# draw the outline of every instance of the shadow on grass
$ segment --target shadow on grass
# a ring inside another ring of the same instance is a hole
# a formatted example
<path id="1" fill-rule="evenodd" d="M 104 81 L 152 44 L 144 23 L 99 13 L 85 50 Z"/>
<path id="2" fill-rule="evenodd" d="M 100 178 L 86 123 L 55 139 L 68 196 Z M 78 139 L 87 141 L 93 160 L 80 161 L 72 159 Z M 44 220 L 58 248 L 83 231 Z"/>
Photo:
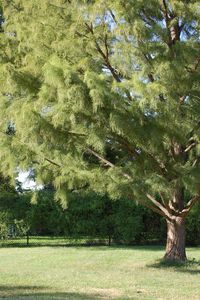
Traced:
<path id="1" fill-rule="evenodd" d="M 200 260 L 190 259 L 185 262 L 171 262 L 165 261 L 162 259 L 155 262 L 156 263 L 145 265 L 149 268 L 154 268 L 166 270 L 170 270 L 178 272 L 187 273 L 193 275 L 200 274 Z"/>
<path id="2" fill-rule="evenodd" d="M 101 251 L 110 251 L 119 250 L 123 250 L 128 251 L 126 250 L 137 251 L 143 251 L 152 252 L 159 251 L 163 251 L 164 247 L 162 246 L 146 246 L 140 245 L 142 246 L 137 246 L 131 245 L 133 246 L 123 245 L 113 245 L 111 246 L 84 246 L 86 247 L 92 249 L 90 250 Z M 77 247 L 77 249 L 83 248 L 85 247 Z"/>
<path id="3" fill-rule="evenodd" d="M 15 300 L 25 299 L 36 300 L 34 299 L 41 300 L 62 300 L 66 299 L 71 300 L 96 300 L 105 299 L 105 295 L 101 295 L 97 293 L 95 294 L 80 293 L 70 292 L 55 292 L 45 291 L 45 287 L 35 286 L 0 286 L 0 299 Z M 112 297 L 112 299 L 118 299 L 113 297 Z"/>

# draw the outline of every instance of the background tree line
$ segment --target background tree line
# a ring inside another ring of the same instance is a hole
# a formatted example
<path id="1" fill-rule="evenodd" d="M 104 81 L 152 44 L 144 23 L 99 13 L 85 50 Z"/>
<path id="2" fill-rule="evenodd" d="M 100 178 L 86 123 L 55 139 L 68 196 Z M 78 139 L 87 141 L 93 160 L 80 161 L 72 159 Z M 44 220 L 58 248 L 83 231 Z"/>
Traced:
<path id="1" fill-rule="evenodd" d="M 109 245 L 113 242 L 119 244 L 164 243 L 164 234 L 166 227 L 164 220 L 159 215 L 155 215 L 152 211 L 136 203 L 130 199 L 119 199 L 114 201 L 105 195 L 100 195 L 93 192 L 83 192 L 82 195 L 77 192 L 72 192 L 69 196 L 67 207 L 64 208 L 59 202 L 55 201 L 55 192 L 50 185 L 37 192 L 37 200 L 33 201 L 33 191 L 23 191 L 19 184 L 15 189 L 5 182 L 1 182 L 0 205 L 0 236 L 2 239 L 11 237 L 15 237 L 28 235 L 51 236 L 63 236 L 75 238 L 86 237 L 93 243 L 93 239 L 106 240 Z M 197 205 L 192 211 L 187 220 L 187 238 L 186 240 L 188 245 L 196 245 L 200 244 L 200 205 Z"/>
<path id="2" fill-rule="evenodd" d="M 15 177 L 18 169 L 35 171 L 37 182 L 44 185 L 51 182 L 57 193 L 56 198 L 66 203 L 66 196 L 70 190 L 79 190 L 86 186 L 95 193 L 103 193 L 113 199 L 125 199 L 129 197 L 163 217 L 167 225 L 167 237 L 165 259 L 172 261 L 186 261 L 185 240 L 185 226 L 188 215 L 195 204 L 200 202 L 200 96 L 199 81 L 200 77 L 199 38 L 199 1 L 174 0 L 124 1 L 96 0 L 92 1 L 40 0 L 33 1 L 19 0 L 1 0 L 0 5 L 0 35 L 1 39 L 0 60 L 0 170 L 7 176 Z"/>

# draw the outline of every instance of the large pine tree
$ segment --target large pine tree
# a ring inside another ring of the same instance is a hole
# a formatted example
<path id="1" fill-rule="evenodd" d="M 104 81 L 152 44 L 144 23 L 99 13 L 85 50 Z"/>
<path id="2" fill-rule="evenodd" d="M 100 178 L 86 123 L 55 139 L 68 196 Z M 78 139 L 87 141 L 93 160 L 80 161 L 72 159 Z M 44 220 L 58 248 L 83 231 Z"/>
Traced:
<path id="1" fill-rule="evenodd" d="M 130 197 L 134 200 L 145 205 L 166 219 L 168 231 L 165 258 L 169 260 L 185 260 L 185 219 L 194 204 L 199 201 L 200 187 L 200 102 L 199 71 L 200 59 L 199 20 L 200 16 L 199 1 L 175 0 L 131 0 L 125 1 L 95 0 L 91 1 L 65 0 L 2 0 L 5 21 L 1 29 L 0 122 L 0 159 L 2 171 L 10 175 L 17 167 L 34 169 L 39 180 L 43 182 L 52 181 L 57 189 L 57 197 L 66 198 L 68 189 L 76 189 L 83 186 L 101 193 L 107 193 L 112 197 Z"/>

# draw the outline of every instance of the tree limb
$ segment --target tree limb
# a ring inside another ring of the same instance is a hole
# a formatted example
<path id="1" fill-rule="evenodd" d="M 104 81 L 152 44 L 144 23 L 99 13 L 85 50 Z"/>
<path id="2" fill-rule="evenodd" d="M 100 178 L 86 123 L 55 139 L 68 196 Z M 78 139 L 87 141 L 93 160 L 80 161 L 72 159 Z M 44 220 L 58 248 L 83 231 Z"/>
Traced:
<path id="1" fill-rule="evenodd" d="M 167 209 L 152 196 L 151 195 L 147 193 L 146 196 L 155 206 L 153 206 L 146 202 L 142 200 L 138 200 L 138 202 L 142 203 L 142 204 L 156 212 L 162 216 L 168 219 L 169 220 L 171 220 L 171 216 Z M 94 151 L 89 148 L 88 147 L 87 151 L 96 157 L 101 161 L 105 163 L 107 165 L 111 167 L 115 167 L 115 165 Z M 131 176 L 126 173 L 123 172 L 122 175 L 128 179 L 133 179 Z"/>
<path id="2" fill-rule="evenodd" d="M 139 203 L 155 212 L 168 220 L 171 221 L 171 220 L 170 216 L 167 215 L 162 211 L 156 207 L 152 205 L 151 204 L 146 202 L 146 201 L 141 200 L 137 200 L 138 202 Z"/>
<path id="3" fill-rule="evenodd" d="M 91 154 L 98 158 L 98 159 L 104 163 L 106 163 L 104 164 L 111 167 L 115 167 L 115 165 L 100 155 L 96 152 L 89 148 L 86 150 L 86 151 Z"/>
<path id="4" fill-rule="evenodd" d="M 115 167 L 115 165 L 103 157 L 93 150 L 89 148 L 86 150 L 89 154 L 90 153 L 96 157 L 106 165 L 111 167 Z M 132 179 L 132 177 L 126 173 L 122 172 L 122 175 L 128 179 L 130 179 L 128 180 Z"/>
<path id="5" fill-rule="evenodd" d="M 154 197 L 147 193 L 146 195 L 149 200 L 163 212 L 164 216 L 170 218 L 170 216 L 169 212 L 161 203 L 157 201 Z"/>
<path id="6" fill-rule="evenodd" d="M 189 212 L 194 205 L 199 201 L 200 201 L 200 195 L 196 196 L 190 199 L 190 200 L 184 208 L 180 214 L 180 216 L 185 217 L 186 217 Z"/>
<path id="7" fill-rule="evenodd" d="M 104 43 L 106 51 L 106 53 L 104 53 L 104 52 L 100 46 L 96 39 L 95 40 L 95 45 L 97 50 L 103 59 L 105 64 L 105 65 L 111 73 L 113 77 L 118 83 L 122 82 L 122 78 L 121 80 L 119 73 L 111 64 L 109 58 L 109 53 L 107 40 L 108 40 L 107 34 L 106 36 L 105 34 Z M 86 26 L 89 31 L 93 36 L 94 34 L 93 26 L 92 24 L 90 25 L 86 23 L 85 24 Z M 125 91 L 126 95 L 131 102 L 132 100 L 132 99 L 131 95 L 129 91 Z"/>
<path id="8" fill-rule="evenodd" d="M 188 146 L 184 151 L 186 154 L 188 152 L 196 146 L 196 142 L 194 142 Z"/>
<path id="9" fill-rule="evenodd" d="M 59 164 L 55 162 L 50 159 L 49 159 L 46 157 L 44 157 L 45 160 L 54 165 L 60 168 L 61 168 L 61 164 L 60 166 Z"/>

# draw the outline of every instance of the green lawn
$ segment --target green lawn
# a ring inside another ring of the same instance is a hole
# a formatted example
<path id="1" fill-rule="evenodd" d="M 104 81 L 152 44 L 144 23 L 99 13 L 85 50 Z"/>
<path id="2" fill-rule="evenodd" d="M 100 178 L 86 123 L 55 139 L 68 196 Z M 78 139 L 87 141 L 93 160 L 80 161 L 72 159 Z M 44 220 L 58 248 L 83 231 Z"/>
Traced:
<path id="1" fill-rule="evenodd" d="M 186 266 L 172 267 L 160 266 L 157 261 L 163 254 L 163 249 L 159 247 L 82 247 L 53 247 L 49 247 L 11 248 L 0 248 L 0 299 L 13 299 L 46 300 L 50 299 L 57 300 L 71 299 L 78 300 L 86 299 L 90 300 L 103 299 L 200 299 L 200 263 L 200 248 L 192 248 L 188 249 L 188 257 L 195 260 Z"/>

